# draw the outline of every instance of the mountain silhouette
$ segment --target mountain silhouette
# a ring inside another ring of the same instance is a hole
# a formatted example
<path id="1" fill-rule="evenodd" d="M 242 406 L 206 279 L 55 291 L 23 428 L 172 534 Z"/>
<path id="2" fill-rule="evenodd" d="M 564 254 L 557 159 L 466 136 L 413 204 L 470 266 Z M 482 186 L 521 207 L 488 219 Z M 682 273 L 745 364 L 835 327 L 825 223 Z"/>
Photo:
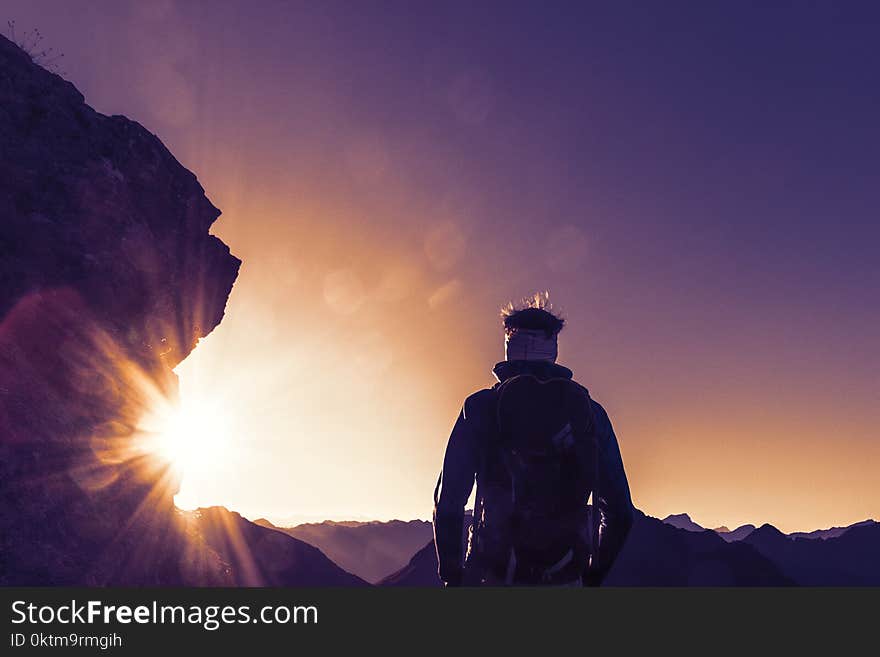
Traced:
<path id="1" fill-rule="evenodd" d="M 367 582 L 341 568 L 317 548 L 282 532 L 253 523 L 222 507 L 209 507 L 186 513 L 189 524 L 224 561 L 229 564 L 234 586 L 366 586 Z"/>
<path id="2" fill-rule="evenodd" d="M 681 529 L 637 511 L 635 523 L 628 539 L 605 583 L 609 586 L 785 586 L 793 583 L 774 563 L 750 546 L 739 543 L 728 543 L 709 530 L 699 532 Z M 405 567 L 380 582 L 386 586 L 440 586 L 433 540 L 416 553 Z"/>
<path id="3" fill-rule="evenodd" d="M 751 524 L 746 524 L 740 526 L 733 530 L 726 530 L 726 528 L 721 528 L 714 530 L 721 538 L 728 542 L 740 541 L 750 534 L 751 532 L 755 530 L 755 525 Z"/>
<path id="4" fill-rule="evenodd" d="M 380 581 L 379 584 L 383 586 L 402 587 L 440 587 L 441 583 L 438 576 L 438 564 L 436 556 L 435 545 L 433 539 L 416 552 L 404 567 Z"/>
<path id="5" fill-rule="evenodd" d="M 819 539 L 835 538 L 841 536 L 846 532 L 854 527 L 867 526 L 877 524 L 874 520 L 868 519 L 851 525 L 807 532 L 794 532 L 786 535 L 792 538 Z M 731 542 L 743 540 L 757 528 L 752 524 L 744 524 L 731 531 L 725 525 L 712 530 L 726 541 Z M 687 513 L 668 515 L 662 522 L 681 529 L 695 532 L 706 531 L 706 529 L 693 521 Z"/>
<path id="6" fill-rule="evenodd" d="M 852 586 L 877 585 L 880 581 L 880 523 L 868 520 L 845 527 L 806 533 L 807 538 L 795 534 L 787 536 L 769 524 L 757 529 L 752 525 L 744 525 L 729 532 L 683 529 L 638 512 L 633 529 L 605 584 L 609 586 L 780 586 L 787 585 Z M 415 554 L 405 566 L 380 583 L 387 586 L 439 586 L 434 545 L 431 541 Z M 689 526 L 687 514 L 677 514 L 672 520 Z"/>
<path id="7" fill-rule="evenodd" d="M 255 523 L 276 529 L 318 548 L 344 569 L 370 582 L 377 582 L 404 566 L 415 551 L 431 539 L 433 532 L 432 524 L 427 521 L 417 520 L 409 521 L 369 522 L 349 521 L 343 522 L 327 521 L 320 523 L 308 523 L 286 528 L 276 527 L 262 518 Z"/>
<path id="8" fill-rule="evenodd" d="M 834 538 L 839 537 L 852 528 L 864 526 L 870 526 L 878 524 L 872 518 L 846 526 L 838 527 L 833 527 L 826 529 L 815 530 L 808 532 L 796 532 L 788 534 L 791 538 L 821 539 Z"/>
<path id="9" fill-rule="evenodd" d="M 711 530 L 683 530 L 638 512 L 636 521 L 624 547 L 604 584 L 611 586 L 785 586 L 793 583 L 774 563 L 749 546 L 739 543 L 728 543 Z"/>
<path id="10" fill-rule="evenodd" d="M 810 586 L 880 586 L 880 524 L 873 522 L 869 524 L 859 523 L 833 538 L 815 539 L 787 536 L 771 525 L 765 524 L 749 534 L 742 542 L 750 546 L 779 566 L 780 570 L 798 584 Z"/>
<path id="11" fill-rule="evenodd" d="M 681 514 L 677 514 L 669 515 L 662 520 L 664 523 L 687 531 L 698 532 L 706 531 L 706 529 L 693 521 L 688 514 L 683 513 Z"/>

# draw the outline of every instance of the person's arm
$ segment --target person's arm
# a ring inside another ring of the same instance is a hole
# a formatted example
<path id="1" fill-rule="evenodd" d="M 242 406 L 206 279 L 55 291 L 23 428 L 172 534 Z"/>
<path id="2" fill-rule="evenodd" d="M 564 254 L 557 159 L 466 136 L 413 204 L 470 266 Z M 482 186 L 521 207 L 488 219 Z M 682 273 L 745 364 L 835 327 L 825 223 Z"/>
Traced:
<path id="1" fill-rule="evenodd" d="M 617 440 L 607 414 L 601 406 L 593 402 L 594 412 L 599 434 L 599 470 L 598 493 L 596 504 L 600 515 L 599 539 L 597 553 L 591 563 L 585 578 L 585 584 L 592 586 L 600 586 L 622 548 L 633 523 L 634 513 L 630 492 Z"/>
<path id="2" fill-rule="evenodd" d="M 480 398 L 481 393 L 477 393 L 466 400 L 453 428 L 447 446 L 439 485 L 440 491 L 435 503 L 433 519 L 439 578 L 448 586 L 460 586 L 463 569 L 463 531 L 464 509 L 473 487 L 479 463 L 481 439 Z"/>

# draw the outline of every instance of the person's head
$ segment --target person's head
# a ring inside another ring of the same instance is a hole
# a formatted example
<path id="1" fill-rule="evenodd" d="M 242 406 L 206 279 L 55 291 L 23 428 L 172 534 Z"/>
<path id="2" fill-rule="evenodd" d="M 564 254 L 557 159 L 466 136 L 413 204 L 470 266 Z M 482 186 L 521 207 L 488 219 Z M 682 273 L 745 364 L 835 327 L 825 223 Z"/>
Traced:
<path id="1" fill-rule="evenodd" d="M 502 311 L 502 315 L 505 337 L 505 360 L 539 360 L 555 362 L 558 353 L 557 337 L 564 325 L 564 319 L 553 312 L 549 300 L 549 293 L 545 292 L 536 294 L 523 300 L 520 304 L 509 303 Z"/>

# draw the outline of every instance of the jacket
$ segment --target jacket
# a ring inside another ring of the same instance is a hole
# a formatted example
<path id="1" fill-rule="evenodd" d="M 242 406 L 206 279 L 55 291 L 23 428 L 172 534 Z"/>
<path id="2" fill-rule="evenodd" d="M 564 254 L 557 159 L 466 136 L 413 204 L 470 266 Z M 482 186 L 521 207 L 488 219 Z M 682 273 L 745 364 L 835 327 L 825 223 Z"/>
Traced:
<path id="1" fill-rule="evenodd" d="M 448 587 L 462 584 L 465 563 L 463 540 L 464 508 L 476 482 L 480 482 L 482 458 L 495 427 L 496 388 L 507 379 L 520 374 L 531 374 L 542 380 L 553 378 L 572 378 L 572 370 L 548 361 L 502 361 L 494 367 L 493 372 L 498 382 L 495 386 L 475 392 L 465 400 L 448 440 L 438 489 L 439 495 L 435 494 L 434 529 L 439 575 Z M 583 576 L 583 584 L 595 586 L 601 584 L 623 545 L 633 522 L 633 506 L 618 444 L 608 415 L 599 403 L 590 400 L 597 433 L 599 456 L 598 510 L 600 515 L 598 548 Z"/>

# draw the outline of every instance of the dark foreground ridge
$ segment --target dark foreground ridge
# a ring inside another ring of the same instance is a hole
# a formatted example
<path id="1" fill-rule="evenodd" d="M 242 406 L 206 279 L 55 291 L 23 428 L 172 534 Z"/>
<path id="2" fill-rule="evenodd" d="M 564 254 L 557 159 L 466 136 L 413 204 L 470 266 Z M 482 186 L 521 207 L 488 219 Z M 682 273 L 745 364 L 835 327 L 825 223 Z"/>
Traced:
<path id="1" fill-rule="evenodd" d="M 880 523 L 856 523 L 837 535 L 823 540 L 786 536 L 768 524 L 739 541 L 727 540 L 714 531 L 700 528 L 683 515 L 671 517 L 680 527 L 637 512 L 634 527 L 605 584 L 609 586 L 779 586 L 802 585 L 837 586 L 880 586 L 880 569 L 876 556 L 880 551 Z M 412 557 L 407 565 L 380 583 L 387 586 L 440 586 L 433 540 Z"/>
<path id="2" fill-rule="evenodd" d="M 729 544 L 712 532 L 697 533 L 672 526 L 637 511 L 634 525 L 620 554 L 605 583 L 610 586 L 782 586 L 794 584 L 773 563 L 748 546 L 737 544 Z M 432 541 L 415 555 L 408 565 L 384 581 L 383 585 L 398 586 L 440 586 Z"/>

